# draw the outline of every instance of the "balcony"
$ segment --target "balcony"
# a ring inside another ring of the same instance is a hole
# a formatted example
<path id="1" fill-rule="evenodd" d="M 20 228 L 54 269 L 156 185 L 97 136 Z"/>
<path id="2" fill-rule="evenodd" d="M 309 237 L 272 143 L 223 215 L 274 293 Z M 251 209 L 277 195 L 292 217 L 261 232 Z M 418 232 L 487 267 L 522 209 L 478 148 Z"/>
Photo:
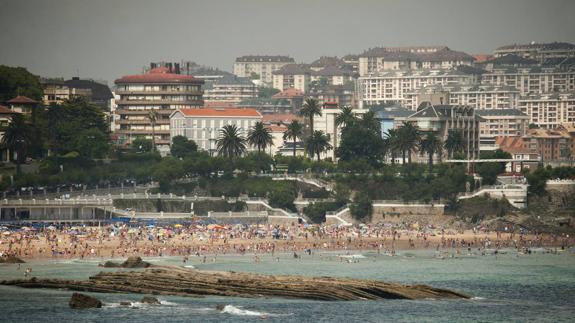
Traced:
<path id="1" fill-rule="evenodd" d="M 201 96 L 205 92 L 201 90 L 160 90 L 155 91 L 143 90 L 136 90 L 138 91 L 130 90 L 118 90 L 118 89 L 114 92 L 118 95 L 196 95 Z"/>
<path id="2" fill-rule="evenodd" d="M 116 120 L 116 124 L 120 124 L 143 125 L 151 125 L 151 121 L 147 119 L 143 120 L 135 120 L 123 119 L 119 119 L 121 120 Z M 156 120 L 156 125 L 169 125 L 171 120 L 167 119 L 158 119 L 160 120 Z"/>
<path id="3" fill-rule="evenodd" d="M 148 116 L 151 111 L 155 111 L 157 114 L 162 115 L 171 115 L 177 109 L 169 109 L 149 110 L 141 110 L 121 109 L 117 109 L 116 112 L 117 115 L 143 115 Z"/>
<path id="4" fill-rule="evenodd" d="M 116 101 L 117 106 L 126 105 L 182 105 L 203 106 L 203 99 L 198 100 L 184 100 L 180 101 L 166 100 L 120 100 Z"/>

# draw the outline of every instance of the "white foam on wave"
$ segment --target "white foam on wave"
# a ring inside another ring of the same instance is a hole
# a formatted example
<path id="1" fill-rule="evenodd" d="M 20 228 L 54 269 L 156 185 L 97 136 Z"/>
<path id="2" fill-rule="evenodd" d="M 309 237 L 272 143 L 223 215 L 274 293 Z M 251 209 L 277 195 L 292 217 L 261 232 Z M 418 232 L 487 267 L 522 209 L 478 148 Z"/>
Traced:
<path id="1" fill-rule="evenodd" d="M 344 258 L 355 258 L 357 259 L 368 258 L 361 254 L 356 254 L 354 255 L 339 255 L 339 257 Z"/>
<path id="2" fill-rule="evenodd" d="M 223 308 L 222 313 L 224 313 L 243 316 L 266 316 L 270 314 L 263 312 L 252 311 L 239 308 L 232 305 L 227 305 Z"/>
<path id="3" fill-rule="evenodd" d="M 195 269 L 195 266 L 191 265 L 186 265 L 183 267 L 188 268 Z"/>
<path id="4" fill-rule="evenodd" d="M 483 297 L 472 297 L 471 300 L 485 300 L 485 298 Z"/>

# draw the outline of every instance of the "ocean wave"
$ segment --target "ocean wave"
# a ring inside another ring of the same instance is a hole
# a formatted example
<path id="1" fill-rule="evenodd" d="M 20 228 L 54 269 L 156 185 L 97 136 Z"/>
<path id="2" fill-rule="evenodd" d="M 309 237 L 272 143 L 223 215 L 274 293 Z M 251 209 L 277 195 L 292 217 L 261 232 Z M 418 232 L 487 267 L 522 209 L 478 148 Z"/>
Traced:
<path id="1" fill-rule="evenodd" d="M 195 266 L 191 265 L 185 265 L 184 268 L 188 268 L 195 269 Z"/>
<path id="2" fill-rule="evenodd" d="M 337 257 L 344 258 L 355 258 L 357 259 L 368 258 L 361 254 L 355 254 L 353 255 L 340 255 Z"/>
<path id="3" fill-rule="evenodd" d="M 231 305 L 225 305 L 221 312 L 233 315 L 244 316 L 250 316 L 269 317 L 273 317 L 282 316 L 293 315 L 291 314 L 273 314 L 265 312 L 261 312 L 248 310 L 238 307 Z"/>

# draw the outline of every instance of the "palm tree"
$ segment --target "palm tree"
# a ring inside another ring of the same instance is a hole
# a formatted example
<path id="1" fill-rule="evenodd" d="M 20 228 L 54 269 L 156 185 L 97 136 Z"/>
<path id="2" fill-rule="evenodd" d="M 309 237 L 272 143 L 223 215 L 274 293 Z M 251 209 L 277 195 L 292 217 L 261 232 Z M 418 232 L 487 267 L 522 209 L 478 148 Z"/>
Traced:
<path id="1" fill-rule="evenodd" d="M 322 132 L 324 131 L 314 131 L 314 133 L 307 139 L 306 144 L 306 149 L 311 157 L 312 156 L 317 155 L 317 160 L 320 161 L 320 154 L 324 152 L 333 148 L 331 144 L 329 143 L 329 139 L 327 135 Z"/>
<path id="2" fill-rule="evenodd" d="M 258 152 L 265 151 L 266 148 L 273 145 L 272 135 L 271 134 L 269 128 L 265 127 L 262 122 L 257 122 L 252 129 L 250 129 L 247 139 L 248 143 L 253 146 L 257 147 Z"/>
<path id="3" fill-rule="evenodd" d="M 444 146 L 448 153 L 448 158 L 452 158 L 453 154 L 461 151 L 465 148 L 465 144 L 464 144 L 462 131 L 458 129 L 451 129 L 453 130 L 449 130 L 447 138 L 445 141 Z"/>
<path id="4" fill-rule="evenodd" d="M 381 131 L 381 126 L 380 121 L 379 121 L 375 118 L 375 114 L 373 111 L 369 111 L 362 115 L 360 122 L 362 126 L 366 128 L 376 132 L 379 136 Z"/>
<path id="5" fill-rule="evenodd" d="M 355 116 L 351 107 L 349 106 L 345 106 L 341 109 L 341 113 L 340 113 L 336 116 L 335 121 L 336 128 L 340 126 L 345 127 L 351 124 L 357 120 Z"/>
<path id="6" fill-rule="evenodd" d="M 158 115 L 157 111 L 153 110 L 151 110 L 148 114 L 148 119 L 150 120 L 152 128 L 152 151 L 156 151 L 155 132 L 155 128 Z"/>
<path id="7" fill-rule="evenodd" d="M 16 169 L 18 176 L 21 172 L 21 165 L 25 158 L 27 147 L 31 144 L 33 129 L 30 125 L 26 123 L 22 115 L 16 114 L 12 118 L 10 123 L 5 131 L 1 142 L 2 146 L 9 150 L 11 152 L 16 152 L 17 155 L 15 160 L 17 168 Z"/>
<path id="8" fill-rule="evenodd" d="M 441 158 L 441 152 L 443 145 L 441 141 L 434 132 L 430 132 L 421 140 L 419 145 L 421 154 L 427 153 L 429 158 L 428 160 L 429 170 L 430 172 L 433 167 L 433 155 L 437 153 Z"/>
<path id="9" fill-rule="evenodd" d="M 296 144 L 298 137 L 300 140 L 303 136 L 303 126 L 299 121 L 295 120 L 294 120 L 287 126 L 287 130 L 284 133 L 283 137 L 284 141 L 287 139 L 292 139 L 293 141 L 293 155 L 295 158 L 296 154 Z"/>
<path id="10" fill-rule="evenodd" d="M 397 156 L 397 152 L 401 149 L 399 144 L 398 137 L 398 130 L 396 129 L 389 129 L 385 135 L 384 143 L 387 148 L 387 149 L 390 154 L 390 156 L 392 164 L 395 164 L 395 159 Z"/>
<path id="11" fill-rule="evenodd" d="M 218 153 L 221 156 L 232 158 L 240 156 L 246 152 L 246 148 L 245 139 L 241 135 L 236 125 L 225 125 L 220 131 L 220 136 L 216 141 Z"/>
<path id="12" fill-rule="evenodd" d="M 408 163 L 411 163 L 411 155 L 412 151 L 416 148 L 421 138 L 418 128 L 411 123 L 405 122 L 398 128 L 398 143 L 399 147 L 402 152 L 402 159 L 404 165 L 407 153 Z"/>
<path id="13" fill-rule="evenodd" d="M 314 133 L 314 127 L 313 120 L 314 116 L 321 116 L 322 114 L 321 108 L 318 104 L 317 100 L 316 100 L 312 98 L 307 98 L 309 99 L 306 99 L 304 104 L 301 110 L 300 111 L 300 115 L 308 119 L 309 120 L 310 130 L 310 135 Z"/>

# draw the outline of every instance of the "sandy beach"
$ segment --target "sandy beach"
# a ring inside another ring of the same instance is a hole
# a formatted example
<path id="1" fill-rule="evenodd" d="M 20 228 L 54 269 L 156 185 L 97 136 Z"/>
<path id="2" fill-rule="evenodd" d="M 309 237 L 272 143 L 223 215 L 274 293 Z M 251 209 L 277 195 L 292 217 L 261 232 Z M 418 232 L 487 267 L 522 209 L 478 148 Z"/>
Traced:
<path id="1" fill-rule="evenodd" d="M 179 225 L 157 228 L 117 226 L 110 225 L 105 227 L 80 227 L 50 228 L 39 231 L 27 228 L 17 231 L 5 231 L 0 237 L 0 253 L 5 256 L 11 255 L 26 259 L 47 259 L 124 258 L 130 256 L 152 257 L 163 256 L 182 256 L 184 260 L 190 256 L 204 257 L 204 261 L 210 261 L 219 255 L 236 254 L 262 255 L 280 253 L 294 253 L 294 257 L 302 253 L 309 253 L 321 251 L 359 251 L 370 250 L 393 255 L 397 250 L 422 249 L 431 249 L 455 252 L 483 252 L 505 248 L 513 248 L 525 252 L 534 247 L 567 248 L 574 245 L 573 237 L 566 235 L 504 233 L 467 230 L 458 232 L 451 230 L 404 230 L 382 227 L 352 227 L 342 228 L 311 226 L 305 227 L 296 225 L 284 227 L 262 226 L 245 226 L 193 225 L 186 227 Z"/>

